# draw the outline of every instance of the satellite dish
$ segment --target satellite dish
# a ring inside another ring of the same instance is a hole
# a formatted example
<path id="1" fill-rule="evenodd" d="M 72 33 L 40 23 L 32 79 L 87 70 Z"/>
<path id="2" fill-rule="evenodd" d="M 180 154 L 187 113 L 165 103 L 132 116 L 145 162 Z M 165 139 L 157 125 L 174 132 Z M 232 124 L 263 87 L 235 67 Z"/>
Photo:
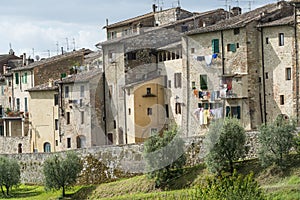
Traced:
<path id="1" fill-rule="evenodd" d="M 38 55 L 36 55 L 35 58 L 38 62 L 40 60 L 40 56 Z"/>

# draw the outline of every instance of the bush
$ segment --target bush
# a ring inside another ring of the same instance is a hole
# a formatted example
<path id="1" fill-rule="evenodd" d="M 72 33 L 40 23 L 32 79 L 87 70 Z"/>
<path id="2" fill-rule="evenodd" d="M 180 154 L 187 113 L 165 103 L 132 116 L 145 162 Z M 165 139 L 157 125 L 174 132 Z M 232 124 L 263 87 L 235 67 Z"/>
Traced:
<path id="1" fill-rule="evenodd" d="M 260 200 L 265 199 L 262 190 L 259 185 L 254 179 L 252 173 L 246 176 L 238 175 L 235 170 L 232 175 L 227 175 L 223 173 L 222 175 L 216 178 L 207 178 L 207 184 L 196 189 L 195 199 L 210 200 L 228 199 L 251 200 Z"/>
<path id="2" fill-rule="evenodd" d="M 9 159 L 6 157 L 1 156 L 0 159 L 0 184 L 3 195 L 5 195 L 5 193 L 3 189 L 3 185 L 5 187 L 6 191 L 6 195 L 9 195 L 9 190 L 14 186 L 18 185 L 20 182 L 20 167 L 17 161 L 12 159 Z"/>
<path id="3" fill-rule="evenodd" d="M 168 182 L 174 178 L 182 174 L 182 167 L 185 165 L 186 159 L 184 151 L 184 144 L 183 140 L 179 136 L 178 131 L 179 130 L 175 127 L 170 130 L 163 132 L 162 136 L 158 135 L 159 134 L 152 136 L 145 142 L 144 155 L 147 164 L 148 176 L 150 178 L 154 178 L 156 187 L 160 187 L 167 186 Z"/>
<path id="4" fill-rule="evenodd" d="M 66 187 L 71 186 L 76 183 L 77 175 L 81 172 L 82 168 L 82 164 L 80 159 L 76 154 L 72 153 L 67 153 L 66 158 L 63 159 L 62 157 L 56 155 L 51 158 L 47 159 L 44 164 L 44 168 L 43 168 L 45 179 L 45 185 L 47 189 L 54 189 L 58 190 L 62 188 L 62 196 L 65 196 L 65 191 Z"/>
<path id="5" fill-rule="evenodd" d="M 229 171 L 233 174 L 234 166 L 234 161 L 244 157 L 246 153 L 246 149 L 245 144 L 246 138 L 245 131 L 238 120 L 239 119 L 233 118 L 226 118 L 223 120 L 218 120 L 212 123 L 209 130 L 207 135 L 204 141 L 204 146 L 207 151 L 207 155 L 205 157 L 205 162 L 209 170 L 214 173 L 219 173 L 222 171 Z"/>
<path id="6" fill-rule="evenodd" d="M 294 143 L 294 133 L 296 129 L 296 124 L 294 120 L 289 120 L 285 119 L 282 115 L 279 115 L 273 123 L 261 125 L 259 137 L 260 146 L 258 156 L 261 162 L 262 166 L 269 166 L 274 164 L 280 167 L 283 167 L 285 163 L 285 159 L 288 154 Z"/>

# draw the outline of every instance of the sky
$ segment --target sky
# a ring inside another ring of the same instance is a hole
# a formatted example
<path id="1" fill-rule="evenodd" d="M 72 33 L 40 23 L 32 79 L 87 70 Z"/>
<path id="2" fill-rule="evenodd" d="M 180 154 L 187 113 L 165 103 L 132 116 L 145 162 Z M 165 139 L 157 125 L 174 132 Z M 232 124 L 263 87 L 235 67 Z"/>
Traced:
<path id="1" fill-rule="evenodd" d="M 56 55 L 60 52 L 62 46 L 66 52 L 74 49 L 87 48 L 93 50 L 98 50 L 94 45 L 106 39 L 104 27 L 107 19 L 110 24 L 140 15 L 147 13 L 152 11 L 152 4 L 155 3 L 164 9 L 177 6 L 178 0 L 27 0 L 10 0 L 8 1 L 1 1 L 0 8 L 1 8 L 0 17 L 0 54 L 8 54 L 11 45 L 17 56 L 25 53 L 32 58 L 36 58 L 37 54 L 41 58 L 45 58 Z M 180 0 L 180 4 L 183 9 L 194 12 L 199 12 L 222 8 L 226 9 L 226 0 Z M 277 2 L 277 0 L 227 0 L 227 5 L 234 6 L 240 6 L 244 12 L 269 3 Z"/>

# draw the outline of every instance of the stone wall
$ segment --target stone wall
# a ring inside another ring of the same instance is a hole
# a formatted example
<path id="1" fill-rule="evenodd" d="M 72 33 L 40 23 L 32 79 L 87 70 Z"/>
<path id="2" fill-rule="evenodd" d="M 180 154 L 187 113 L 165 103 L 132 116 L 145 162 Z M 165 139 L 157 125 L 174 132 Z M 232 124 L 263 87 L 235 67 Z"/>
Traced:
<path id="1" fill-rule="evenodd" d="M 93 158 L 98 160 L 105 165 L 108 169 L 106 173 L 109 177 L 124 176 L 134 173 L 143 173 L 145 170 L 145 162 L 143 158 L 143 144 L 139 145 L 134 144 L 130 145 L 107 146 L 76 150 L 75 152 L 79 154 L 85 163 L 87 157 L 93 156 Z M 48 158 L 53 155 L 65 155 L 65 151 L 53 154 L 49 153 L 23 154 L 19 154 L 5 155 L 18 160 L 20 164 L 21 168 L 21 179 L 22 183 L 29 183 L 42 184 L 44 178 L 42 173 L 43 165 L 44 161 Z M 199 137 L 193 137 L 185 138 L 185 143 L 187 159 L 187 166 L 193 166 L 198 164 L 202 162 L 206 152 L 202 145 L 204 137 L 203 136 Z M 257 146 L 257 132 L 247 132 L 248 137 L 246 146 L 249 146 L 249 153 L 247 158 L 252 158 L 256 157 Z M 123 173 L 114 174 L 116 170 Z"/>
<path id="2" fill-rule="evenodd" d="M 24 137 L 0 137 L 0 152 L 4 152 L 8 154 L 17 154 L 19 151 L 19 145 L 21 148 L 23 153 L 24 152 L 30 152 L 30 136 L 26 136 Z"/>

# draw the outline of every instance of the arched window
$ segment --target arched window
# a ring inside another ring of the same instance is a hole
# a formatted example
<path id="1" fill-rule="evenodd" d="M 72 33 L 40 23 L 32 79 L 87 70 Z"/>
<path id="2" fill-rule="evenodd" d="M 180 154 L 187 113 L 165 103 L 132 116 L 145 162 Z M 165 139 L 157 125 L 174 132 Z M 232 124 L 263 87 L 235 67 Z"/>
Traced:
<path id="1" fill-rule="evenodd" d="M 18 145 L 18 153 L 22 153 L 22 144 L 20 142 Z"/>
<path id="2" fill-rule="evenodd" d="M 85 148 L 86 146 L 85 142 L 86 144 L 86 140 L 85 136 L 77 136 L 76 138 L 76 142 L 77 148 Z"/>
<path id="3" fill-rule="evenodd" d="M 44 152 L 51 152 L 51 147 L 50 143 L 46 142 L 45 144 L 44 142 Z"/>

